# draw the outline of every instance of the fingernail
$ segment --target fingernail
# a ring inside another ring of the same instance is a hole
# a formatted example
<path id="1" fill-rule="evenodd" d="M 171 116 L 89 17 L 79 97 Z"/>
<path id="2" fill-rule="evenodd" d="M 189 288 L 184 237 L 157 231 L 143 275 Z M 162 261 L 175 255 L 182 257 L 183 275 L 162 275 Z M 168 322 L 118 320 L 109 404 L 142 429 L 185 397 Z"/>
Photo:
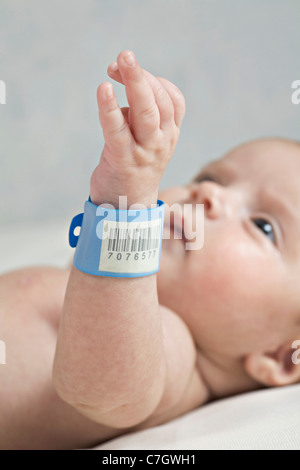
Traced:
<path id="1" fill-rule="evenodd" d="M 124 59 L 127 65 L 130 66 L 134 66 L 135 64 L 135 57 L 133 53 L 132 52 L 128 52 L 124 57 Z"/>
<path id="2" fill-rule="evenodd" d="M 107 86 L 105 90 L 106 99 L 107 98 L 112 98 L 113 94 L 113 88 L 111 84 Z"/>
<path id="3" fill-rule="evenodd" d="M 109 71 L 112 72 L 116 72 L 118 70 L 118 66 L 117 62 L 112 62 L 109 66 Z"/>

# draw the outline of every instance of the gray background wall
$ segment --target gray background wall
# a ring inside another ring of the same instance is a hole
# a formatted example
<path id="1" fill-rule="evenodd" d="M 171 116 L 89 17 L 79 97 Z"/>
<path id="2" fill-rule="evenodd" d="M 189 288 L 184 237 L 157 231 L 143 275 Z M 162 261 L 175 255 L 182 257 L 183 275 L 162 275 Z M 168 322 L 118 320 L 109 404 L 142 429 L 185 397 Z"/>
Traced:
<path id="1" fill-rule="evenodd" d="M 178 85 L 186 97 L 187 111 L 178 146 L 161 184 L 161 188 L 174 184 L 186 183 L 205 162 L 219 156 L 230 148 L 246 140 L 263 136 L 282 136 L 299 139 L 300 107 L 291 103 L 291 83 L 300 77 L 300 0 L 51 0 L 0 0 L 0 79 L 7 83 L 7 104 L 0 107 L 0 225 L 57 218 L 70 218 L 83 204 L 89 193 L 89 178 L 100 157 L 103 140 L 97 114 L 96 91 L 98 84 L 107 79 L 106 68 L 122 49 L 133 49 L 143 67 L 155 74 L 166 77 Z M 121 105 L 126 105 L 125 94 L 120 84 L 114 85 Z"/>

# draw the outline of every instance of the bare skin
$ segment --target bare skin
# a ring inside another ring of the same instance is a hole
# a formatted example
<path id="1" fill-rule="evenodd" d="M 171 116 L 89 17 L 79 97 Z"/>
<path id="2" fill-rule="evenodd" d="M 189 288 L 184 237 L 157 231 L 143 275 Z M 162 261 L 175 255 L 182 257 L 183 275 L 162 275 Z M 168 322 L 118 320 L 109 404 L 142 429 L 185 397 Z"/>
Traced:
<path id="1" fill-rule="evenodd" d="M 136 160 L 143 157 L 142 171 L 149 186 L 143 194 L 140 186 L 134 185 L 134 171 L 116 183 L 129 195 L 129 202 L 155 203 L 158 196 L 168 204 L 189 202 L 205 204 L 206 241 L 203 250 L 186 253 L 181 240 L 164 240 L 159 274 L 133 279 L 115 279 L 89 276 L 75 269 L 31 268 L 8 273 L 0 277 L 0 313 L 1 337 L 7 344 L 7 366 L 0 366 L 0 420 L 0 445 L 2 449 L 29 448 L 80 448 L 89 447 L 118 435 L 166 422 L 213 399 L 267 386 L 277 386 L 297 382 L 300 378 L 299 368 L 290 365 L 291 343 L 300 333 L 298 306 L 299 247 L 297 243 L 298 220 L 286 222 L 284 231 L 296 241 L 281 242 L 281 218 L 278 214 L 278 204 L 266 199 L 265 189 L 273 184 L 298 214 L 300 209 L 300 190 L 294 177 L 299 168 L 299 148 L 294 144 L 272 140 L 254 142 L 233 150 L 199 179 L 186 186 L 171 188 L 158 195 L 162 155 L 166 166 L 176 143 L 184 109 L 180 93 L 168 82 L 137 70 L 128 70 L 123 62 L 126 50 L 118 56 L 118 69 L 113 65 L 109 70 L 110 77 L 126 84 L 130 109 L 137 109 L 135 100 L 143 104 L 142 96 L 136 96 L 132 83 L 142 79 L 146 109 L 150 102 L 151 125 L 134 124 L 134 113 L 117 113 L 115 122 L 121 131 L 120 144 L 129 143 L 121 118 L 132 125 L 139 147 L 133 151 Z M 107 202 L 117 204 L 115 189 L 109 179 L 112 165 L 101 165 L 91 179 L 91 198 L 96 203 Z M 111 111 L 105 118 L 107 84 L 102 84 L 99 90 L 100 119 L 105 137 L 104 162 L 117 154 L 110 144 Z M 276 242 L 253 222 L 259 218 L 268 220 L 276 233 Z M 158 116 L 160 126 L 167 130 L 160 133 L 159 144 L 152 148 L 147 138 L 152 142 Z M 132 142 L 124 158 L 132 158 Z M 148 166 L 144 163 L 148 156 L 152 163 Z M 159 165 L 152 164 L 159 155 Z M 98 183 L 103 179 L 107 186 Z"/>
<path id="2" fill-rule="evenodd" d="M 0 367 L 1 386 L 0 390 L 1 406 L 0 449 L 59 449 L 87 447 L 119 434 L 118 430 L 110 429 L 92 422 L 62 400 L 57 394 L 52 383 L 52 368 L 57 338 L 58 329 L 69 272 L 68 270 L 36 267 L 10 272 L 0 276 L 0 308 L 1 336 L 7 346 L 7 364 Z"/>
<path id="3" fill-rule="evenodd" d="M 69 276 L 69 270 L 41 267 L 32 267 L 6 273 L 0 277 L 0 308 L 1 336 L 7 346 L 7 364 L 0 367 L 1 386 L 0 391 L 1 402 L 0 411 L 1 424 L 0 431 L 0 449 L 63 449 L 88 448 L 127 432 L 139 430 L 165 422 L 188 411 L 192 405 L 188 396 L 170 412 L 149 418 L 138 426 L 119 429 L 94 422 L 61 399 L 54 388 L 52 380 L 52 368 L 65 292 Z M 192 407 L 200 406 L 207 398 L 198 396 Z"/>

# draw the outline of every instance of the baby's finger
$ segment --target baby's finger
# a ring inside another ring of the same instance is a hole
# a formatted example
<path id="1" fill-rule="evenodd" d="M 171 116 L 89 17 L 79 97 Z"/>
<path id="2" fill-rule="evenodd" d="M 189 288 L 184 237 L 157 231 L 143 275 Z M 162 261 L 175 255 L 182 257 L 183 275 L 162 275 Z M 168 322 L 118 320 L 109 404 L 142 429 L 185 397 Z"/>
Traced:
<path id="1" fill-rule="evenodd" d="M 122 84 L 124 84 L 118 67 L 118 63 L 115 61 L 108 66 L 107 71 L 108 75 L 116 81 L 117 81 Z"/>
<path id="2" fill-rule="evenodd" d="M 160 129 L 168 128 L 174 119 L 174 108 L 173 103 L 170 97 L 163 84 L 159 82 L 159 80 L 150 73 L 144 69 L 144 73 L 150 84 L 152 88 L 157 106 L 159 110 L 160 118 Z M 120 83 L 123 83 L 122 77 L 116 62 L 113 62 L 108 68 L 108 73 L 112 78 Z"/>
<path id="3" fill-rule="evenodd" d="M 97 96 L 99 111 L 99 117 L 104 137 L 106 143 L 112 147 L 118 146 L 121 150 L 129 146 L 134 143 L 134 140 L 125 117 L 118 104 L 113 90 L 112 83 L 104 82 L 98 87 Z"/>
<path id="4" fill-rule="evenodd" d="M 185 103 L 185 99 L 183 95 L 179 89 L 171 82 L 164 78 L 160 77 L 156 77 L 159 82 L 164 86 L 170 97 L 173 103 L 174 109 L 174 119 L 177 126 L 178 127 L 180 127 L 182 123 L 185 113 L 186 108 Z"/>
<path id="5" fill-rule="evenodd" d="M 160 116 L 160 128 L 165 129 L 169 128 L 174 122 L 174 108 L 173 103 L 169 94 L 162 83 L 155 77 L 150 73 L 145 70 L 144 69 L 144 73 L 150 84 L 153 90 L 157 106 L 159 110 Z"/>
<path id="6" fill-rule="evenodd" d="M 152 89 L 142 69 L 136 60 L 132 51 L 122 51 L 117 58 L 118 67 L 122 77 L 123 82 L 126 88 L 126 94 L 130 109 L 130 127 L 137 142 L 143 143 L 152 139 L 154 133 L 159 129 L 160 121 L 159 111 L 157 107 Z"/>

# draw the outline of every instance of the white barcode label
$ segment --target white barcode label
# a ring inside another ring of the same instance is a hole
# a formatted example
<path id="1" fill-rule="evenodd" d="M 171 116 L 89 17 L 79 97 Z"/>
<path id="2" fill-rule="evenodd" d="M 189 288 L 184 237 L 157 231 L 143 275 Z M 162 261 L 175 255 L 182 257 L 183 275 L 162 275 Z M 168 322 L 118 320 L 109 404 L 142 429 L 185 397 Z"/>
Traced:
<path id="1" fill-rule="evenodd" d="M 159 261 L 161 237 L 161 218 L 155 220 L 135 222 L 104 221 L 101 251 L 99 265 L 99 270 L 118 273 L 140 273 L 157 270 L 159 265 Z"/>

